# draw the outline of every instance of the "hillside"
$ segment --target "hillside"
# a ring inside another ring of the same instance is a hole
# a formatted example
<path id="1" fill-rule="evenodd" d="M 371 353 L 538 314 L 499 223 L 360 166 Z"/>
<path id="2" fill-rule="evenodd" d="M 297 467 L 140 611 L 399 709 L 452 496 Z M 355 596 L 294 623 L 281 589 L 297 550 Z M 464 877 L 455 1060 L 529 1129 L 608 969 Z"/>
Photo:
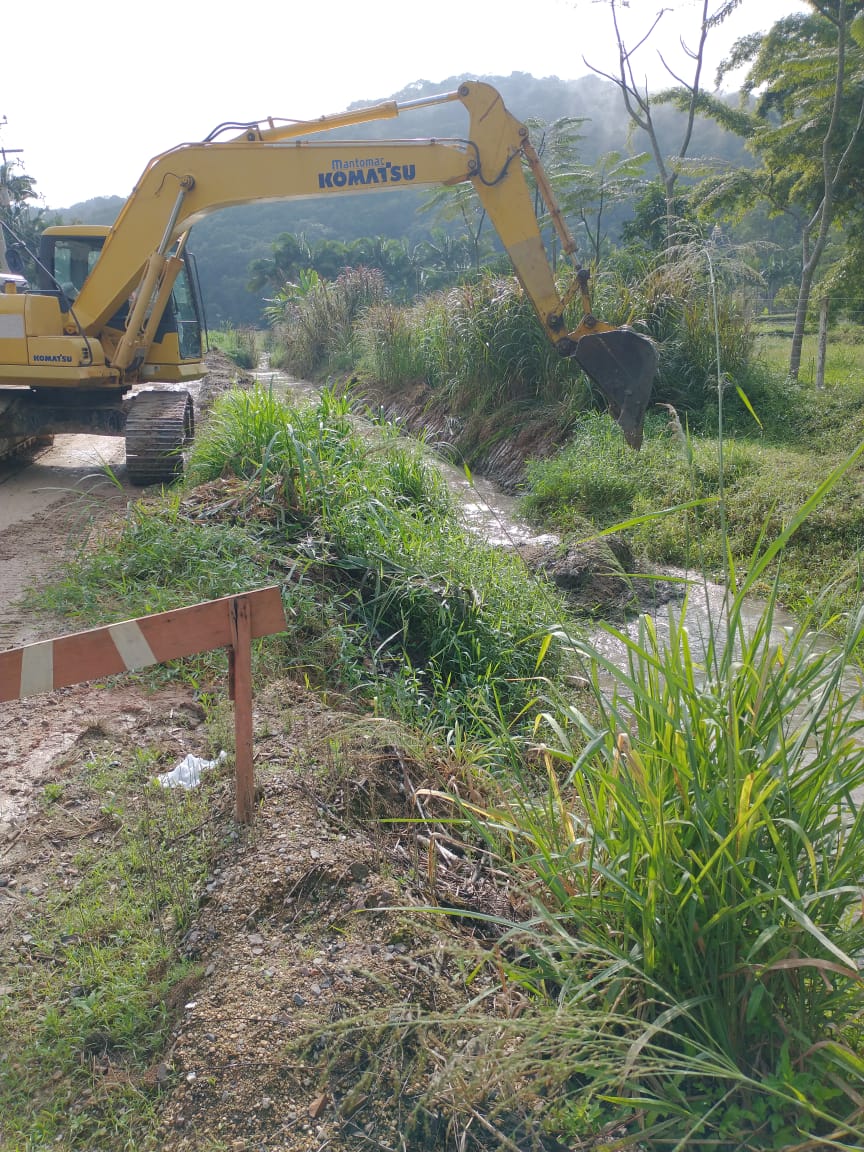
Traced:
<path id="1" fill-rule="evenodd" d="M 273 241 L 282 233 L 304 234 L 311 240 L 329 239 L 347 241 L 370 235 L 405 240 L 412 246 L 428 235 L 434 221 L 431 215 L 419 214 L 429 192 L 411 190 L 403 192 L 382 192 L 374 196 L 354 195 L 335 203 L 325 199 L 249 205 L 230 209 L 196 224 L 191 244 L 197 256 L 209 323 L 214 326 L 258 323 L 263 298 L 246 290 L 247 270 L 251 261 L 269 256 Z M 508 76 L 451 76 L 438 83 L 420 80 L 397 93 L 358 100 L 352 108 L 389 100 L 403 102 L 454 90 L 463 79 L 481 79 L 499 89 L 510 110 L 522 120 L 550 122 L 563 117 L 581 118 L 582 161 L 592 163 L 610 150 L 625 153 L 643 150 L 639 138 L 631 140 L 628 121 L 616 86 L 593 75 L 569 82 L 553 77 L 539 79 L 520 72 Z M 465 130 L 464 110 L 454 103 L 416 110 L 404 118 L 395 132 L 392 120 L 380 121 L 342 133 L 343 138 L 378 139 L 402 135 L 458 138 Z M 747 162 L 740 140 L 723 132 L 711 121 L 698 121 L 691 153 L 732 163 Z M 105 196 L 70 206 L 61 213 L 66 220 L 87 223 L 112 223 L 123 204 L 121 197 Z M 658 108 L 656 115 L 660 136 L 672 150 L 678 139 L 682 115 L 672 108 Z"/>

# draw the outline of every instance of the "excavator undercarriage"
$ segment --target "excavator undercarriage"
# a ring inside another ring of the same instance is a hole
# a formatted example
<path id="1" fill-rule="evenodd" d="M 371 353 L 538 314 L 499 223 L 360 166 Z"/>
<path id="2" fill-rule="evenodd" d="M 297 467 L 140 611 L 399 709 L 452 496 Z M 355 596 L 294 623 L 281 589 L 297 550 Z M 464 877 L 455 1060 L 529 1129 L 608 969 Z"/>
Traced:
<path id="1" fill-rule="evenodd" d="M 83 434 L 109 436 L 125 436 L 127 473 L 131 482 L 138 485 L 169 484 L 182 475 L 185 449 L 190 445 L 194 434 L 194 410 L 192 397 L 187 390 L 144 389 L 124 398 L 122 393 L 80 392 L 67 389 L 30 391 L 22 388 L 0 392 L 0 460 L 18 453 L 56 434 Z"/>

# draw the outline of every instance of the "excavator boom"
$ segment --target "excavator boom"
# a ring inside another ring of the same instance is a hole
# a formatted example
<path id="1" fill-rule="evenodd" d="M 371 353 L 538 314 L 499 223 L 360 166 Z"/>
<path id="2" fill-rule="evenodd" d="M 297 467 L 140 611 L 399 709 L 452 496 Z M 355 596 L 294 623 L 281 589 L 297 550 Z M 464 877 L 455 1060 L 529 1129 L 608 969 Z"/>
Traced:
<path id="1" fill-rule="evenodd" d="M 631 445 L 637 448 L 657 362 L 653 343 L 634 331 L 605 324 L 591 313 L 586 274 L 579 266 L 573 243 L 526 128 L 507 111 L 499 93 L 487 84 L 466 81 L 456 92 L 404 103 L 389 102 L 307 122 L 290 121 L 221 126 L 203 142 L 183 144 L 151 160 L 111 229 L 50 229 L 46 238 L 49 281 L 23 297 L 0 292 L 0 380 L 33 388 L 102 390 L 124 394 L 136 381 L 181 381 L 200 373 L 200 349 L 189 338 L 194 291 L 187 282 L 186 240 L 193 224 L 221 208 L 260 201 L 316 197 L 339 199 L 351 193 L 471 182 L 548 337 L 562 355 L 573 357 L 600 388 Z M 369 121 L 399 117 L 420 106 L 460 101 L 469 116 L 465 138 L 362 140 L 332 140 L 329 132 Z M 577 328 L 569 332 L 564 318 L 565 306 L 545 250 L 525 169 L 530 167 L 564 251 L 578 272 L 584 314 Z M 67 283 L 58 277 L 51 249 L 80 271 Z"/>

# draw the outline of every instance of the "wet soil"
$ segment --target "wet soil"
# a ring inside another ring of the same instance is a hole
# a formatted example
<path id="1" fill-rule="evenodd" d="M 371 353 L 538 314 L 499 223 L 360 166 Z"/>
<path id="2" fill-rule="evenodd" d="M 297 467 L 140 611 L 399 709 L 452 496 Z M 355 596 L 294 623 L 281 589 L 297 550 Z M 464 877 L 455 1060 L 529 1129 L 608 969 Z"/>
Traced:
<path id="1" fill-rule="evenodd" d="M 147 499 L 147 490 L 133 487 L 126 476 L 123 438 L 98 436 L 62 435 L 29 455 L 0 461 L 0 651 L 76 630 L 69 623 L 32 610 L 27 593 L 48 581 L 96 532 L 123 512 L 131 500 Z M 34 784 L 55 757 L 64 755 L 73 745 L 77 734 L 101 715 L 123 714 L 125 697 L 116 700 L 101 688 L 84 685 L 21 702 L 0 703 L 0 837 L 23 821 Z M 238 379 L 237 367 L 219 354 L 210 354 L 210 373 L 191 388 L 198 417 L 205 416 L 215 397 Z"/>

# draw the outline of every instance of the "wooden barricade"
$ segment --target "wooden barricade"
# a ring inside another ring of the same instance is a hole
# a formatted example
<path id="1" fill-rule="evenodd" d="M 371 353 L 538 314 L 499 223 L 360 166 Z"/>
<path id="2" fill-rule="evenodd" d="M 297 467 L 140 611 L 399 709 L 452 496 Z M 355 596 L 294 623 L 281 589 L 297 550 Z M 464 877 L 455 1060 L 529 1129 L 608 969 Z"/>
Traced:
<path id="1" fill-rule="evenodd" d="M 248 824 L 252 819 L 254 795 L 251 640 L 283 631 L 287 627 L 279 588 L 274 586 L 39 642 L 0 653 L 0 703 L 223 647 L 229 647 L 229 694 L 234 703 L 236 748 L 235 753 L 235 819 Z"/>

